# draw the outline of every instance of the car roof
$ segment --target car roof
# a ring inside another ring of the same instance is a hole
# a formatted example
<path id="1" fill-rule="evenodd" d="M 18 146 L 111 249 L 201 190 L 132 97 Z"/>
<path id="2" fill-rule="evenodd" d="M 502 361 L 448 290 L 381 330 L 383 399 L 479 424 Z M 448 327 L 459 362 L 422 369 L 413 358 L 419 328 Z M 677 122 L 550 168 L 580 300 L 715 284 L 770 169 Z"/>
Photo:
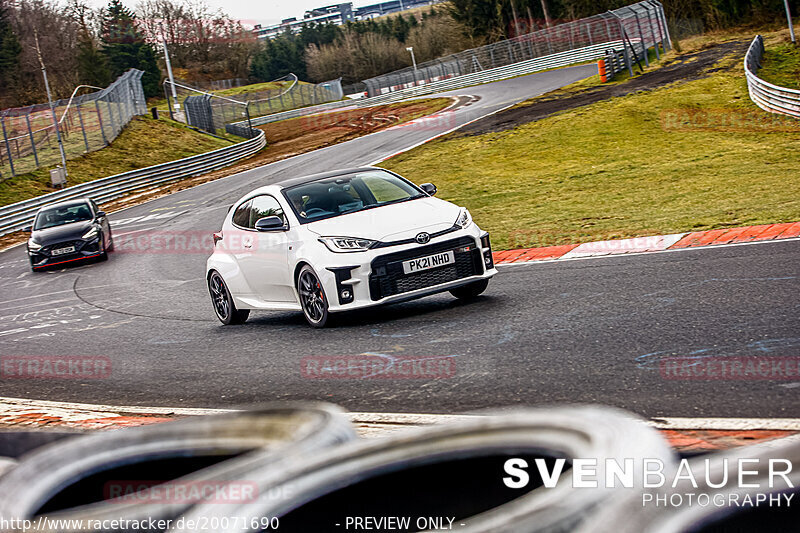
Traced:
<path id="1" fill-rule="evenodd" d="M 379 170 L 384 170 L 377 167 L 357 167 L 353 168 L 343 169 L 315 174 L 283 180 L 273 184 L 281 188 L 287 188 L 328 178 L 355 173 L 359 172 Z"/>
<path id="2" fill-rule="evenodd" d="M 39 211 L 47 209 L 56 208 L 68 207 L 81 204 L 90 204 L 89 198 L 83 197 L 81 198 L 73 199 L 46 205 L 41 207 Z"/>

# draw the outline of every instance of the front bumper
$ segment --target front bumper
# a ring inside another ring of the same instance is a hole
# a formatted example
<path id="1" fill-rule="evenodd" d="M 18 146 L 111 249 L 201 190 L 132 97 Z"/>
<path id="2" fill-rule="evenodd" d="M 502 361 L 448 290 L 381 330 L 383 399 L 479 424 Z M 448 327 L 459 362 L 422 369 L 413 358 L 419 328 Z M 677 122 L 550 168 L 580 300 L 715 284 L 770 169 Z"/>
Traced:
<path id="1" fill-rule="evenodd" d="M 483 279 L 489 279 L 497 273 L 493 263 L 488 233 L 481 231 L 475 224 L 470 227 L 433 240 L 427 245 L 411 244 L 374 249 L 363 252 L 347 254 L 335 254 L 342 263 L 317 271 L 328 297 L 329 310 L 333 312 L 355 309 L 408 300 L 446 291 Z M 406 275 L 401 267 L 403 261 L 427 256 L 448 251 L 454 251 L 454 262 L 443 266 Z"/>
<path id="2" fill-rule="evenodd" d="M 87 240 L 78 240 L 68 241 L 47 245 L 40 249 L 34 252 L 29 250 L 28 253 L 31 265 L 35 269 L 39 269 L 62 264 L 71 263 L 87 259 L 95 258 L 101 255 L 102 249 L 99 238 Z M 53 255 L 51 251 L 63 248 L 69 246 L 75 246 L 75 251 L 67 254 Z"/>

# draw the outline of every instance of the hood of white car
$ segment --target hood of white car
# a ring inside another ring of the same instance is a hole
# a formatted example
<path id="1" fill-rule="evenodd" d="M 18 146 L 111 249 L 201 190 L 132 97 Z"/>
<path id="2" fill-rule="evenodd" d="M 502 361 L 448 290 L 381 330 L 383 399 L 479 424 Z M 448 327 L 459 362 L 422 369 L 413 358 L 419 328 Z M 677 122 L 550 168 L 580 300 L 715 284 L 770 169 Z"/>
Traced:
<path id="1" fill-rule="evenodd" d="M 447 229 L 453 226 L 460 210 L 457 205 L 432 197 L 428 197 L 366 210 L 309 223 L 307 229 L 322 236 L 338 236 L 355 237 L 383 241 L 390 241 L 408 238 L 412 238 L 422 231 L 430 233 Z"/>

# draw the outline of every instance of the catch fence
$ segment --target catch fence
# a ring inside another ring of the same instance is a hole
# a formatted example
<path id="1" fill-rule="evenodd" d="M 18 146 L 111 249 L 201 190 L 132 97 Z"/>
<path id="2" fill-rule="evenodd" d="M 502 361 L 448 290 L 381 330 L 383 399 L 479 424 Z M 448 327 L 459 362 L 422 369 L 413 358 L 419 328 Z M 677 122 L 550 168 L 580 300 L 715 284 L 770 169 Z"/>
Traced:
<path id="1" fill-rule="evenodd" d="M 340 100 L 343 96 L 341 81 L 335 80 L 314 84 L 300 82 L 295 74 L 291 74 L 275 81 L 276 88 L 260 91 L 240 93 L 230 96 L 225 96 L 211 93 L 187 85 L 175 83 L 178 100 L 184 113 L 186 123 L 214 134 L 228 133 L 245 137 L 254 134 L 249 127 L 250 119 L 257 117 Z M 165 90 L 170 93 L 170 82 L 165 80 Z"/>
<path id="2" fill-rule="evenodd" d="M 554 26 L 477 48 L 464 51 L 393 72 L 365 80 L 367 95 L 371 97 L 452 78 L 476 73 L 574 50 L 592 48 L 600 50 L 595 58 L 602 58 L 606 52 L 603 44 L 609 48 L 621 46 L 628 70 L 633 74 L 632 66 L 636 61 L 649 62 L 646 50 L 654 46 L 657 57 L 664 50 L 672 48 L 662 4 L 655 0 L 647 0 L 590 17 Z"/>
<path id="3" fill-rule="evenodd" d="M 79 86 L 71 98 L 58 100 L 53 103 L 55 113 L 67 160 L 104 147 L 114 140 L 133 117 L 147 112 L 141 80 L 143 71 L 131 69 L 106 88 L 89 94 L 75 96 L 78 90 L 88 86 Z M 0 112 L 0 131 L 2 138 L 0 145 L 0 180 L 56 164 L 61 161 L 53 115 L 49 104 L 45 103 L 23 107 L 7 109 Z"/>

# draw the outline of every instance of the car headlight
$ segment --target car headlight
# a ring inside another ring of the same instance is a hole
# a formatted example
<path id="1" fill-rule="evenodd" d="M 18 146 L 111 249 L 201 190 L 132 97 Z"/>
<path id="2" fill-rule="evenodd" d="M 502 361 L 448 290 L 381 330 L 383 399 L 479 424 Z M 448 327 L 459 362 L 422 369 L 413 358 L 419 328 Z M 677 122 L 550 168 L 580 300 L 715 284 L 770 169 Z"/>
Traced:
<path id="1" fill-rule="evenodd" d="M 36 242 L 32 239 L 30 239 L 27 244 L 28 248 L 29 251 L 34 252 L 39 251 L 42 247 L 42 245 Z"/>
<path id="2" fill-rule="evenodd" d="M 98 236 L 98 231 L 97 227 L 92 227 L 92 228 L 82 235 L 82 239 L 92 239 Z"/>
<path id="3" fill-rule="evenodd" d="M 461 209 L 454 225 L 461 227 L 463 229 L 468 227 L 472 222 L 472 218 L 469 212 L 466 208 L 461 208 Z"/>
<path id="4" fill-rule="evenodd" d="M 339 253 L 344 252 L 351 252 L 366 251 L 374 245 L 376 241 L 361 238 L 347 237 L 320 237 L 319 241 L 325 244 L 331 251 Z"/>

